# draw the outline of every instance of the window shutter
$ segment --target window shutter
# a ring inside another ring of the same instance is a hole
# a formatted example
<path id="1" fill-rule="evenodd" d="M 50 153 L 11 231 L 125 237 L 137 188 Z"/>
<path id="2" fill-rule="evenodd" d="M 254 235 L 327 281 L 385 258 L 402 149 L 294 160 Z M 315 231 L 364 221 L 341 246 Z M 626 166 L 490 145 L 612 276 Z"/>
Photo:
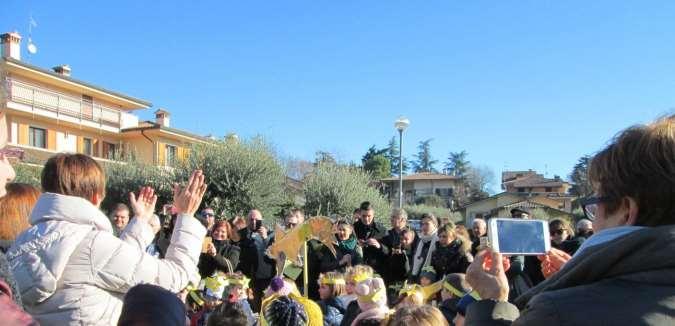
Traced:
<path id="1" fill-rule="evenodd" d="M 84 153 L 83 142 L 83 137 L 81 136 L 77 136 L 77 142 L 76 149 L 77 153 Z"/>
<path id="2" fill-rule="evenodd" d="M 99 140 L 97 139 L 93 139 L 93 155 L 96 157 L 100 157 L 99 148 Z"/>
<path id="3" fill-rule="evenodd" d="M 47 130 L 47 149 L 50 150 L 55 151 L 56 149 L 56 131 L 54 130 Z"/>
<path id="4" fill-rule="evenodd" d="M 165 160 L 166 146 L 164 143 L 158 142 L 158 151 L 157 164 L 160 166 L 165 166 L 166 164 Z"/>
<path id="5" fill-rule="evenodd" d="M 28 142 L 29 136 L 29 126 L 25 124 L 19 124 L 18 143 L 21 145 L 28 145 L 29 141 Z"/>

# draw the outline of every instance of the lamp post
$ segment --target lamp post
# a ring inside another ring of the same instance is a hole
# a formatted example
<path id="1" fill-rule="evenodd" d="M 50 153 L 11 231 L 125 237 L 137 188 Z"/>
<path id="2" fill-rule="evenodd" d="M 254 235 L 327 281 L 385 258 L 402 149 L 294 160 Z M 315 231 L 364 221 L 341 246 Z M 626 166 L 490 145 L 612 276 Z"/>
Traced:
<path id="1" fill-rule="evenodd" d="M 409 126 L 410 122 L 407 118 L 403 117 L 399 117 L 395 122 L 395 127 L 399 132 L 399 208 L 402 208 L 403 204 L 403 171 L 402 150 L 402 135 L 404 130 Z"/>

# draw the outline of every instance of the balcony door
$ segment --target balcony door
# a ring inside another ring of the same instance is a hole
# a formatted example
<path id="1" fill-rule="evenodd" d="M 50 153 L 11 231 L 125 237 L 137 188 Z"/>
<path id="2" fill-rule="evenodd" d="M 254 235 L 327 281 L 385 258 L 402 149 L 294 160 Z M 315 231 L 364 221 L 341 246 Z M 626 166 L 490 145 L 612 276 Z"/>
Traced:
<path id="1" fill-rule="evenodd" d="M 86 95 L 82 95 L 82 101 L 81 110 L 82 118 L 90 120 L 93 120 L 93 98 L 90 96 Z"/>

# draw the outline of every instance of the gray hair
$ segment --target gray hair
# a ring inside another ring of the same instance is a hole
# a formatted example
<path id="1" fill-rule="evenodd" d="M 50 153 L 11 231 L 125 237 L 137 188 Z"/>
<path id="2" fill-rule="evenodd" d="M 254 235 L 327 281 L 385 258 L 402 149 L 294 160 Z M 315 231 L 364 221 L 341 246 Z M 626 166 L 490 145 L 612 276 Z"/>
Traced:
<path id="1" fill-rule="evenodd" d="M 486 225 L 486 221 L 484 219 L 480 218 L 475 218 L 472 222 L 472 226 L 476 225 L 476 223 L 479 223 L 483 225 Z"/>
<path id="2" fill-rule="evenodd" d="M 587 219 L 582 219 L 577 222 L 576 227 L 577 230 L 592 230 L 593 228 L 592 223 L 593 222 Z"/>
<path id="3" fill-rule="evenodd" d="M 408 215 L 406 211 L 402 208 L 394 208 L 391 213 L 391 217 L 399 217 L 405 220 L 409 219 L 408 218 Z"/>

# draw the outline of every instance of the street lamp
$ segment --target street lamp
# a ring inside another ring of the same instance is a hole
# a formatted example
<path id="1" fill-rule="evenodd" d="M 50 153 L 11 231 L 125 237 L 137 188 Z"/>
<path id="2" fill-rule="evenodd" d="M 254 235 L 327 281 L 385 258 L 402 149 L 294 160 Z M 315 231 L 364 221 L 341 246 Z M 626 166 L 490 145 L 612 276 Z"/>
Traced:
<path id="1" fill-rule="evenodd" d="M 395 122 L 395 127 L 399 132 L 399 208 L 402 208 L 403 204 L 403 171 L 402 150 L 402 135 L 404 130 L 409 126 L 410 122 L 407 118 L 400 116 Z"/>

